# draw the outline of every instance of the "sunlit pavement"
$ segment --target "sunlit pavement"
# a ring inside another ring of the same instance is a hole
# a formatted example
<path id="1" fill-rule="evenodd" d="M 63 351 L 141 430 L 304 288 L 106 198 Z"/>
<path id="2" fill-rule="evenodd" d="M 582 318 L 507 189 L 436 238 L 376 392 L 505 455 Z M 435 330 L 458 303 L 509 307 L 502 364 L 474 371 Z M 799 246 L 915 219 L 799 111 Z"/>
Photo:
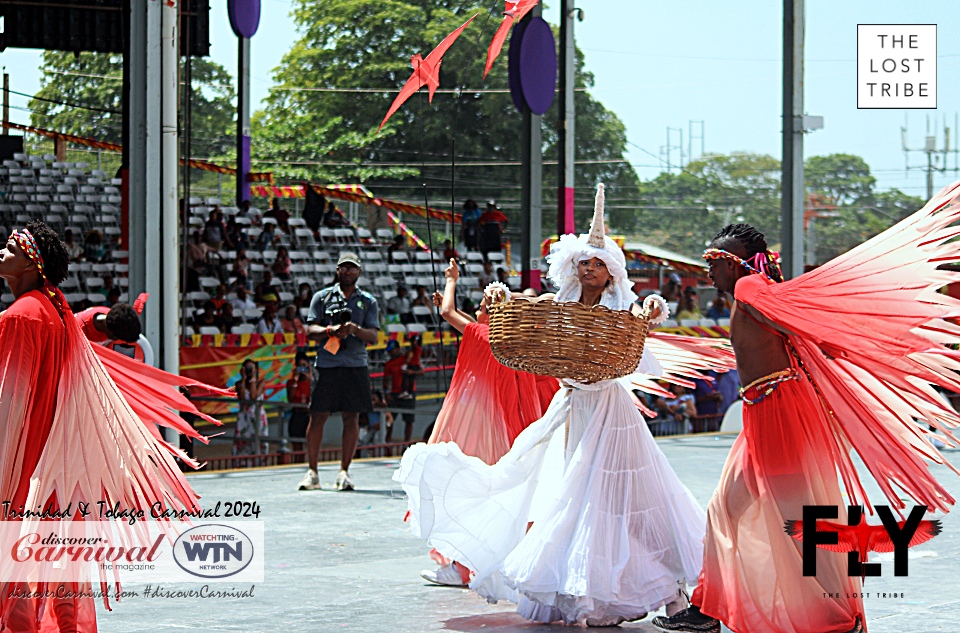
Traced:
<path id="1" fill-rule="evenodd" d="M 419 571 L 435 567 L 424 544 L 412 537 L 402 520 L 406 509 L 404 495 L 390 478 L 398 460 L 357 461 L 351 469 L 356 492 L 333 492 L 338 466 L 321 466 L 322 491 L 301 492 L 296 489 L 305 467 L 295 467 L 190 476 L 191 483 L 202 496 L 205 508 L 218 501 L 258 501 L 266 530 L 264 583 L 256 583 L 252 599 L 130 598 L 114 605 L 111 613 L 98 606 L 99 628 L 106 633 L 165 631 L 323 632 L 330 631 L 385 632 L 458 631 L 468 633 L 497 633 L 571 630 L 560 626 L 531 625 L 514 613 L 511 603 L 491 605 L 467 590 L 433 586 L 420 579 Z M 864 591 L 870 633 L 925 633 L 931 631 L 960 632 L 960 517 L 955 513 L 943 517 L 943 534 L 911 551 L 908 577 L 893 577 L 892 553 L 880 556 L 883 576 L 867 580 Z M 659 440 L 677 473 L 704 507 L 716 485 L 724 460 L 733 441 L 733 436 L 699 436 Z M 934 470 L 952 494 L 960 499 L 960 478 L 942 466 Z M 627 630 L 656 631 L 648 619 L 622 626 Z M 211 588 L 231 588 L 230 583 L 218 583 Z M 869 489 L 877 500 L 883 499 L 876 488 Z M 946 453 L 960 462 L 960 451 Z M 188 584 L 169 587 L 187 590 Z"/>

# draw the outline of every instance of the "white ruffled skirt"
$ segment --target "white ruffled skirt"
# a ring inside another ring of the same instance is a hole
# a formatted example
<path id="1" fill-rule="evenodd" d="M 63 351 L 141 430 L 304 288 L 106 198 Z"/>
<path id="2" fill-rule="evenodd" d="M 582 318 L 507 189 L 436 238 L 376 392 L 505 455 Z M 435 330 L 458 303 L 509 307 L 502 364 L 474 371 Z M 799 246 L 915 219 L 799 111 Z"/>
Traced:
<path id="1" fill-rule="evenodd" d="M 558 392 L 544 416 L 519 434 L 511 450 L 492 466 L 463 454 L 454 443 L 416 444 L 405 453 L 395 477 L 408 495 L 411 531 L 449 558 L 454 559 L 476 572 L 470 587 L 492 602 L 503 599 L 518 603 L 518 613 L 531 620 L 585 625 L 635 619 L 677 598 L 678 584 L 695 583 L 701 569 L 705 514 L 673 471 L 625 389 L 614 380 L 587 386 L 568 386 Z"/>

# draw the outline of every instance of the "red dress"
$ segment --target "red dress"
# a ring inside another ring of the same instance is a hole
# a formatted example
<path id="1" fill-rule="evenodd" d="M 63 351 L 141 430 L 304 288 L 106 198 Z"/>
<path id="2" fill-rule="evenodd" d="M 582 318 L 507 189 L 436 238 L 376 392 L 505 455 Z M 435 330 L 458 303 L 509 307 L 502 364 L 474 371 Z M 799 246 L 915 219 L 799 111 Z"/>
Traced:
<path id="1" fill-rule="evenodd" d="M 196 465 L 178 450 L 162 441 L 153 422 L 198 436 L 175 412 L 179 410 L 200 414 L 174 387 L 191 385 L 212 393 L 222 391 L 149 367 L 103 347 L 91 345 L 83 335 L 82 326 L 57 290 L 61 310 L 43 291 L 30 291 L 20 296 L 0 317 L 0 450 L 0 498 L 13 501 L 13 507 L 37 508 L 52 503 L 53 507 L 109 499 L 129 509 L 157 501 L 172 509 L 198 508 L 200 502 L 173 459 L 175 454 Z M 97 630 L 93 599 L 48 599 L 35 605 L 31 600 L 7 600 L 8 591 L 0 591 L 0 628 L 24 632 L 70 630 L 86 633 Z"/>
<path id="2" fill-rule="evenodd" d="M 542 416 L 559 386 L 557 379 L 536 376 L 510 369 L 499 363 L 490 351 L 487 324 L 470 323 L 464 330 L 455 371 L 449 388 L 428 443 L 455 442 L 464 454 L 477 457 L 489 464 L 494 464 L 510 449 L 515 438 L 528 426 Z"/>

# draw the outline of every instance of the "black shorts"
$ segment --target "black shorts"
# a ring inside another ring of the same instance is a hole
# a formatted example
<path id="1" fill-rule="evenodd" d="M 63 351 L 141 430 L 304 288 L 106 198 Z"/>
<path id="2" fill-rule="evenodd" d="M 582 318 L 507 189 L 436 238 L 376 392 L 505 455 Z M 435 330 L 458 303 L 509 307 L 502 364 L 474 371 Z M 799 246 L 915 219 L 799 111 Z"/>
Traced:
<path id="1" fill-rule="evenodd" d="M 336 368 L 317 368 L 318 378 L 311 397 L 310 410 L 318 412 L 341 412 L 352 413 L 369 412 L 373 410 L 369 372 L 368 367 L 340 367 Z"/>

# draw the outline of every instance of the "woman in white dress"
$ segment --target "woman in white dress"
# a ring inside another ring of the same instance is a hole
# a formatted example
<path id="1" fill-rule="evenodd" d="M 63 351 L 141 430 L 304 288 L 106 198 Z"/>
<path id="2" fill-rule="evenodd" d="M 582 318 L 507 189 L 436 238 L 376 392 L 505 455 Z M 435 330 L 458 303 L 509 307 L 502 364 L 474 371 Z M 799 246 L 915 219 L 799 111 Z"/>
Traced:
<path id="1" fill-rule="evenodd" d="M 521 433 L 510 450 L 493 466 L 463 454 L 454 443 L 412 446 L 404 455 L 395 478 L 407 492 L 412 531 L 445 555 L 476 571 L 469 587 L 492 602 L 503 599 L 518 603 L 518 613 L 533 621 L 601 626 L 639 619 L 665 604 L 669 615 L 686 607 L 685 585 L 695 583 L 701 567 L 705 514 L 671 468 L 626 389 L 617 379 L 587 385 L 565 380 L 544 416 Z M 561 288 L 552 300 L 599 304 L 618 311 L 634 309 L 636 297 L 627 278 L 623 251 L 604 234 L 602 184 L 590 235 L 563 235 L 549 258 L 551 279 Z M 645 353 L 637 372 L 658 376 L 662 370 L 652 354 Z M 660 300 L 659 319 L 666 318 L 666 306 Z"/>

